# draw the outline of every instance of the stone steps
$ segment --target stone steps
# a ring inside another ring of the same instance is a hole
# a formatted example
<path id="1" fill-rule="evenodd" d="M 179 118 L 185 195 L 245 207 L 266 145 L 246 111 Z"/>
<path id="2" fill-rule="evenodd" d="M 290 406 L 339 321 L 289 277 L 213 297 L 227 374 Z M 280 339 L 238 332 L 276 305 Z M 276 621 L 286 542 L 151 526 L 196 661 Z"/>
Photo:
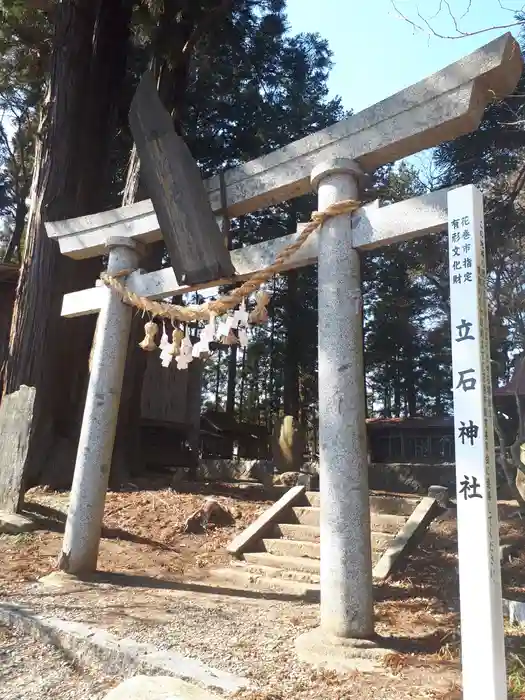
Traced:
<path id="1" fill-rule="evenodd" d="M 262 542 L 264 552 L 278 557 L 283 559 L 283 566 L 287 565 L 287 560 L 291 559 L 295 561 L 302 558 L 316 560 L 320 560 L 320 544 L 306 541 L 302 541 L 278 539 L 264 539 Z M 374 565 L 379 559 L 383 552 L 383 548 L 372 547 L 372 561 Z"/>
<path id="2" fill-rule="evenodd" d="M 371 513 L 371 531 L 377 533 L 384 533 L 392 535 L 396 535 L 406 522 L 406 517 L 400 514 L 378 513 Z"/>
<path id="3" fill-rule="evenodd" d="M 319 594 L 321 546 L 320 541 L 320 496 L 318 492 L 305 491 L 304 487 L 296 486 L 289 490 L 253 523 L 236 537 L 227 549 L 238 560 L 228 569 L 220 570 L 220 576 L 231 585 L 276 593 L 304 596 L 309 599 Z M 374 568 L 374 576 L 379 580 L 384 580 L 397 561 L 403 548 L 414 529 L 413 515 L 420 510 L 427 514 L 429 503 L 434 499 L 422 499 L 417 497 L 370 494 L 370 501 L 372 564 Z"/>
<path id="4" fill-rule="evenodd" d="M 371 528 L 373 532 L 396 534 L 406 521 L 406 517 L 400 514 L 378 513 L 371 513 Z M 293 508 L 293 515 L 298 524 L 319 527 L 320 523 L 320 508 L 311 506 L 297 506 Z"/>
<path id="5" fill-rule="evenodd" d="M 371 494 L 369 499 L 371 513 L 382 514 L 380 513 L 409 517 L 412 513 L 420 500 L 420 498 L 408 496 L 397 496 L 379 495 Z M 320 492 L 307 491 L 305 495 L 309 505 L 316 508 L 320 508 Z"/>
<path id="6" fill-rule="evenodd" d="M 320 507 L 304 506 L 297 506 L 293 508 L 293 515 L 294 519 L 300 524 L 305 525 L 309 525 L 318 527 L 320 524 Z"/>
<path id="7" fill-rule="evenodd" d="M 266 552 L 247 552 L 244 556 L 245 561 L 256 566 L 267 566 L 271 568 L 282 569 L 290 571 L 309 572 L 319 575 L 320 571 L 320 560 L 316 558 L 285 556 L 276 555 Z"/>
<path id="8" fill-rule="evenodd" d="M 320 549 L 320 529 L 313 526 L 305 526 L 283 523 L 275 525 L 273 532 L 274 537 L 262 540 L 265 550 L 274 553 L 272 547 L 284 548 L 292 556 L 296 556 L 295 552 L 302 550 L 308 551 L 308 554 L 297 554 L 297 556 L 318 556 L 312 552 L 318 552 Z M 372 532 L 371 535 L 372 550 L 385 549 L 388 545 L 394 539 L 394 535 L 390 533 Z M 273 544 L 275 543 L 283 543 L 283 547 Z M 282 554 L 284 552 L 280 551 L 276 553 Z M 270 548 L 268 550 L 266 542 Z"/>
<path id="9" fill-rule="evenodd" d="M 307 572 L 318 575 L 320 574 L 320 549 L 315 550 L 316 556 L 310 556 L 306 554 L 306 548 L 296 549 L 292 547 L 291 551 L 287 545 L 274 545 L 270 544 L 271 551 L 250 552 L 245 553 L 244 560 L 249 564 L 257 568 L 264 567 L 281 571 L 288 572 L 285 576 L 287 578 L 294 578 L 294 574 Z M 372 562 L 374 566 L 382 556 L 382 551 L 376 550 L 372 550 Z M 280 540 L 272 540 L 269 542 L 277 542 Z M 312 543 L 303 543 L 307 545 Z"/>
<path id="10" fill-rule="evenodd" d="M 296 569 L 280 568 L 276 566 L 271 566 L 244 563 L 239 569 L 249 574 L 257 574 L 266 577 L 297 581 L 307 583 L 320 584 L 320 577 L 319 573 L 315 573 L 308 571 L 301 571 Z"/>
<path id="11" fill-rule="evenodd" d="M 286 539 L 263 539 L 262 544 L 265 551 L 278 556 L 289 557 L 306 557 L 320 559 L 320 544 L 315 542 Z"/>
<path id="12" fill-rule="evenodd" d="M 256 590 L 267 593 L 272 593 L 309 599 L 313 601 L 318 601 L 320 588 L 319 581 L 311 582 L 307 580 L 298 580 L 271 574 L 266 576 L 268 572 L 253 570 L 248 567 L 232 566 L 214 570 L 212 577 L 208 580 L 208 584 L 217 583 L 221 588 L 230 585 L 238 588 Z"/>
<path id="13" fill-rule="evenodd" d="M 319 526 L 311 525 L 288 523 L 279 523 L 274 526 L 272 534 L 274 538 L 279 538 L 304 541 L 319 542 L 320 538 L 320 530 Z"/>

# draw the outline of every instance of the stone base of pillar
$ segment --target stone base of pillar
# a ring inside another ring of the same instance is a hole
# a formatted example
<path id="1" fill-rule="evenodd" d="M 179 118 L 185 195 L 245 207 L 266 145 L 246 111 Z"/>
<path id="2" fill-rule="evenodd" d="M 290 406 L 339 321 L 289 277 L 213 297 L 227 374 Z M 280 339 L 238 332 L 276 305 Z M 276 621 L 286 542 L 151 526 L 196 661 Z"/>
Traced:
<path id="1" fill-rule="evenodd" d="M 333 636 L 329 636 L 318 627 L 297 638 L 295 646 L 298 659 L 302 662 L 310 664 L 314 667 L 328 669 L 340 673 L 346 673 L 354 671 L 365 673 L 371 673 L 385 670 L 384 658 L 395 651 L 380 645 L 382 640 L 372 640 L 341 638 Z"/>
<path id="2" fill-rule="evenodd" d="M 75 592 L 85 590 L 90 587 L 90 582 L 86 580 L 81 579 L 74 575 L 58 570 L 37 579 L 42 587 L 59 589 L 63 592 Z"/>

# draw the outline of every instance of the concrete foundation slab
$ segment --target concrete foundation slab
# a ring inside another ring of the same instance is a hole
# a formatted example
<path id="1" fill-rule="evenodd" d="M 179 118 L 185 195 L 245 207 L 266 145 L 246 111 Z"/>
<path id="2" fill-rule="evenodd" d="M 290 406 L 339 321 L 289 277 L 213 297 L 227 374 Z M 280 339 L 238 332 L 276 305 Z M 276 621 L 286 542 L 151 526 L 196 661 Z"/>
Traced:
<path id="1" fill-rule="evenodd" d="M 83 581 L 75 576 L 62 571 L 54 571 L 38 579 L 39 584 L 47 588 L 56 588 L 65 592 L 83 590 L 91 587 L 87 581 Z"/>
<path id="2" fill-rule="evenodd" d="M 386 656 L 395 652 L 393 650 L 380 646 L 379 642 L 373 640 L 342 638 L 326 634 L 318 627 L 297 638 L 295 646 L 297 655 L 300 661 L 310 664 L 317 668 L 323 668 L 342 673 L 357 671 L 364 673 L 379 672 L 385 668 L 383 662 Z"/>

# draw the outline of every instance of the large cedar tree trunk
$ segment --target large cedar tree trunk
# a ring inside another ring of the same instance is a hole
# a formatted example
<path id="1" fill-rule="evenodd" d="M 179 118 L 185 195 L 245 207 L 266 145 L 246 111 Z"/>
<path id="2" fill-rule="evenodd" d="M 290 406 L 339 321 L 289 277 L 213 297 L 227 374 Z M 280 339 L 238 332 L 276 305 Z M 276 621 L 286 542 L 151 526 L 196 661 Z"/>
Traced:
<path id="1" fill-rule="evenodd" d="M 216 21 L 220 21 L 231 9 L 232 0 L 223 0 L 203 15 L 197 1 L 182 11 L 178 3 L 165 2 L 152 42 L 152 52 L 150 67 L 157 80 L 159 95 L 165 107 L 173 116 L 176 131 L 181 135 L 192 51 L 198 40 Z M 141 425 L 141 397 L 147 357 L 137 347 L 143 333 L 144 321 L 136 317 L 132 325 L 112 463 L 111 485 L 116 486 L 125 481 L 128 475 L 139 472 L 142 466 Z M 149 196 L 140 179 L 140 162 L 134 145 L 130 155 L 122 203 L 126 205 Z M 147 270 L 154 270 L 161 266 L 162 248 L 156 248 L 140 266 Z"/>
<path id="2" fill-rule="evenodd" d="M 9 354 L 4 373 L 4 393 L 10 393 L 23 384 L 34 385 L 37 389 L 26 486 L 37 482 L 66 487 L 71 479 L 86 388 L 89 352 L 95 323 L 94 316 L 71 320 L 60 319 L 61 300 L 64 293 L 92 285 L 100 269 L 100 260 L 77 262 L 62 256 L 56 244 L 47 238 L 43 222 L 93 213 L 108 203 L 109 155 L 114 123 L 114 102 L 124 76 L 131 7 L 129 0 L 61 0 L 54 8 L 55 26 L 49 83 L 37 140 L 26 243 L 11 328 Z"/>

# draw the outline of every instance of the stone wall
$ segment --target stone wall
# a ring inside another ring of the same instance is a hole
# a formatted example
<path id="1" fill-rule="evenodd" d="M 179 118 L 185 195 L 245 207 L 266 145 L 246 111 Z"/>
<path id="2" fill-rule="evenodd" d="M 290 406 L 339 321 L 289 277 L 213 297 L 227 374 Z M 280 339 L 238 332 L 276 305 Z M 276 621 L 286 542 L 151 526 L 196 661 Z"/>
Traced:
<path id="1" fill-rule="evenodd" d="M 454 496 L 456 490 L 455 467 L 453 463 L 432 464 L 372 463 L 369 467 L 369 486 L 370 490 L 427 495 L 430 486 L 443 486 L 447 488 L 450 496 Z M 271 460 L 225 459 L 201 459 L 197 472 L 197 479 L 205 481 L 243 481 L 252 480 L 268 485 L 280 483 L 280 478 Z M 314 461 L 306 461 L 300 472 L 288 472 L 281 476 L 286 477 L 282 485 L 293 485 L 297 483 L 309 483 L 308 488 L 318 489 L 318 463 Z M 505 479 L 498 477 L 498 484 Z M 299 477 L 293 482 L 292 475 Z M 307 475 L 312 477 L 306 480 Z"/>
<path id="2" fill-rule="evenodd" d="M 423 464 L 369 464 L 369 488 L 375 490 L 426 495 L 430 486 L 435 485 L 446 486 L 452 495 L 455 489 L 455 464 L 439 464 L 435 465 Z M 204 480 L 241 481 L 250 479 L 265 483 L 271 483 L 274 470 L 272 461 L 268 460 L 226 459 L 205 459 L 200 461 L 197 474 L 199 479 Z M 316 476 L 318 472 L 318 463 L 311 461 L 305 463 L 301 472 Z"/>
<path id="3" fill-rule="evenodd" d="M 446 486 L 451 494 L 455 492 L 455 463 L 433 464 L 425 464 L 371 463 L 369 467 L 369 489 L 376 490 L 426 495 L 430 486 L 435 485 Z"/>
<path id="4" fill-rule="evenodd" d="M 228 459 L 201 459 L 197 469 L 197 479 L 205 481 L 237 481 L 254 480 L 264 484 L 272 484 L 274 468 L 272 462 L 268 460 Z"/>

